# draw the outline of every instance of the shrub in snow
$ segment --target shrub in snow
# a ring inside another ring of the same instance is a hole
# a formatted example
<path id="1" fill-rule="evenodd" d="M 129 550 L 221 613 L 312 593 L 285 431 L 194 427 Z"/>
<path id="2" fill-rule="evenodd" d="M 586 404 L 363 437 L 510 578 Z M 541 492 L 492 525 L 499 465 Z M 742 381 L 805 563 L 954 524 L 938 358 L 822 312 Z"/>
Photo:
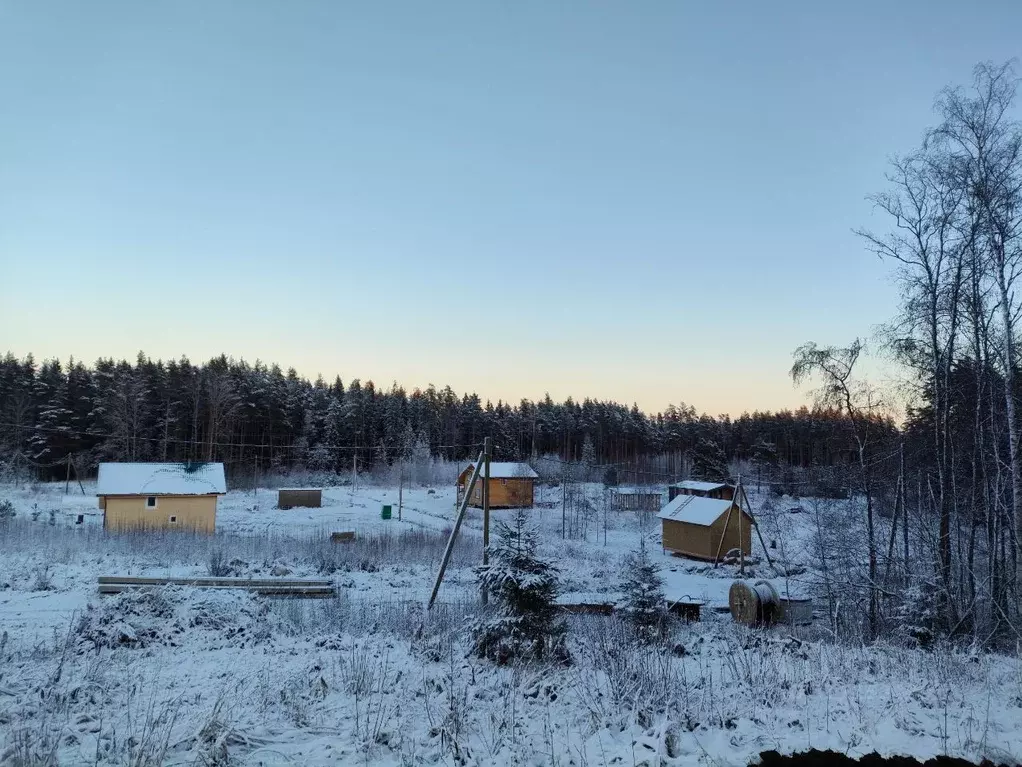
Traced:
<path id="1" fill-rule="evenodd" d="M 657 564 L 649 558 L 644 539 L 642 539 L 638 553 L 629 555 L 624 560 L 621 576 L 621 589 L 624 595 L 621 610 L 623 616 L 632 628 L 637 638 L 644 642 L 655 642 L 666 636 L 668 625 L 663 585 Z"/>
<path id="2" fill-rule="evenodd" d="M 210 577 L 228 577 L 231 573 L 231 568 L 225 551 L 219 546 L 214 546 L 209 553 L 207 561 L 207 571 Z"/>
<path id="3" fill-rule="evenodd" d="M 165 587 L 158 589 L 143 589 L 124 592 L 103 601 L 97 606 L 91 604 L 77 625 L 77 637 L 86 648 L 145 647 L 155 645 L 178 646 L 185 642 L 183 634 L 197 630 L 202 631 L 215 642 L 241 646 L 262 642 L 269 638 L 273 627 L 280 624 L 270 613 L 269 606 L 254 595 L 238 592 Z M 191 644 L 196 635 L 190 635 L 187 641 Z"/>
<path id="4" fill-rule="evenodd" d="M 14 518 L 16 514 L 13 504 L 9 499 L 2 499 L 0 502 L 0 523 L 8 521 Z"/>
<path id="5" fill-rule="evenodd" d="M 32 587 L 32 591 L 50 591 L 54 590 L 49 567 L 44 567 L 36 568 L 34 581 Z"/>
<path id="6" fill-rule="evenodd" d="M 556 567 L 537 556 L 538 530 L 529 524 L 526 512 L 519 508 L 511 522 L 499 522 L 496 526 L 496 544 L 491 546 L 490 564 L 476 568 L 480 585 L 488 590 L 494 602 L 495 613 L 474 623 L 472 631 L 476 652 L 481 656 L 505 663 L 515 658 L 540 659 L 557 653 L 566 660 L 560 639 L 564 632 L 564 626 L 557 618 L 556 598 L 558 586 Z"/>

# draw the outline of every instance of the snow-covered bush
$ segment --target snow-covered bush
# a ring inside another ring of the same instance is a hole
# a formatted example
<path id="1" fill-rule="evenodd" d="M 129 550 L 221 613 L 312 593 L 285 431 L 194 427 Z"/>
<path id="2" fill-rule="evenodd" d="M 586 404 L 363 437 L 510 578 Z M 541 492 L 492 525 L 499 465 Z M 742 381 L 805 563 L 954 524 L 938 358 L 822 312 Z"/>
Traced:
<path id="1" fill-rule="evenodd" d="M 8 499 L 0 499 L 0 523 L 6 522 L 14 518 L 16 514 L 13 503 Z"/>
<path id="2" fill-rule="evenodd" d="M 76 632 L 81 648 L 145 647 L 159 645 L 175 647 L 185 642 L 183 635 L 193 628 L 211 633 L 213 642 L 239 646 L 261 643 L 269 638 L 274 628 L 280 629 L 279 620 L 272 619 L 268 603 L 251 594 L 225 591 L 206 591 L 185 588 L 166 587 L 128 591 L 106 599 L 98 605 L 91 604 L 78 622 Z"/>
<path id="3" fill-rule="evenodd" d="M 526 510 L 518 509 L 511 522 L 499 522 L 496 526 L 497 544 L 491 547 L 490 564 L 477 568 L 480 585 L 493 596 L 496 613 L 476 622 L 472 632 L 478 655 L 504 663 L 516 658 L 541 659 L 563 648 L 558 641 L 564 632 L 564 626 L 557 618 L 556 598 L 558 587 L 556 567 L 537 556 L 539 537 L 537 529 L 530 525 Z"/>

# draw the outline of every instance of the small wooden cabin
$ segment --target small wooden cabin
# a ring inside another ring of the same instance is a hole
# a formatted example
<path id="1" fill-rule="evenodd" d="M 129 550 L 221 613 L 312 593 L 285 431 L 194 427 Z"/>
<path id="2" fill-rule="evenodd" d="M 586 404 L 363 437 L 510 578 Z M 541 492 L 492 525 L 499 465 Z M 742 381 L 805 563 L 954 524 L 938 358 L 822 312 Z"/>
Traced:
<path id="1" fill-rule="evenodd" d="M 318 508 L 322 507 L 322 489 L 318 488 L 279 488 L 277 508 L 283 510 L 291 509 L 295 507 Z"/>
<path id="2" fill-rule="evenodd" d="M 527 463 L 511 462 L 496 462 L 490 461 L 489 500 L 490 508 L 528 508 L 534 506 L 534 485 L 538 475 Z M 460 474 L 457 481 L 457 497 L 459 504 L 464 496 L 475 465 L 470 463 Z M 469 501 L 470 506 L 481 508 L 483 504 L 483 466 Z"/>
<path id="3" fill-rule="evenodd" d="M 663 504 L 663 496 L 661 492 L 652 488 L 634 487 L 614 487 L 609 489 L 610 510 L 615 511 L 659 511 Z"/>
<path id="4" fill-rule="evenodd" d="M 103 514 L 104 528 L 114 530 L 153 529 L 181 529 L 206 533 L 214 533 L 218 497 L 226 493 L 224 466 L 220 463 L 100 463 L 99 468 L 97 494 Z"/>
<path id="5" fill-rule="evenodd" d="M 673 501 L 678 495 L 686 495 L 724 500 L 733 500 L 735 490 L 734 486 L 726 483 L 686 480 L 669 485 L 668 501 Z"/>
<path id="6" fill-rule="evenodd" d="M 662 545 L 664 550 L 693 558 L 714 561 L 733 549 L 740 549 L 746 555 L 751 555 L 751 536 L 754 520 L 732 500 L 711 498 L 692 495 L 678 495 L 663 508 L 658 515 L 662 522 Z"/>

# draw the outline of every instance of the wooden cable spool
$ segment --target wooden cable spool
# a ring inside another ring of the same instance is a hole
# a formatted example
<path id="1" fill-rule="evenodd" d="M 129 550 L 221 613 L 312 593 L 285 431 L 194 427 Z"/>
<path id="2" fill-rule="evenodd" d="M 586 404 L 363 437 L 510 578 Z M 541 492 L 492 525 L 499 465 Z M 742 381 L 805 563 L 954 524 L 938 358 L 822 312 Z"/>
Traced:
<path id="1" fill-rule="evenodd" d="M 769 625 L 777 617 L 780 600 L 777 591 L 769 582 L 761 580 L 753 583 L 739 580 L 733 582 L 729 590 L 729 606 L 733 617 L 735 621 L 751 626 Z"/>

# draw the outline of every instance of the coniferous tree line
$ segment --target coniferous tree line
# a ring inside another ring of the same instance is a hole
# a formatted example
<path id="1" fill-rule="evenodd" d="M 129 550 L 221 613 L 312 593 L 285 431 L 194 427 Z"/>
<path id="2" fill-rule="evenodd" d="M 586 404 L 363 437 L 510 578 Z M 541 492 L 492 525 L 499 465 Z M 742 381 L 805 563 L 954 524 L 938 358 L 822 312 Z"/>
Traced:
<path id="1" fill-rule="evenodd" d="M 328 472 L 364 471 L 418 453 L 454 461 L 475 457 L 485 436 L 493 436 L 496 458 L 510 460 L 552 456 L 566 462 L 619 466 L 622 480 L 663 481 L 688 469 L 701 476 L 721 479 L 733 459 L 754 460 L 764 467 L 847 464 L 852 446 L 842 414 L 833 408 L 746 414 L 736 419 L 698 415 L 692 406 L 671 406 L 664 412 L 648 416 L 635 406 L 592 400 L 496 402 L 483 401 L 477 394 L 458 395 L 449 387 L 407 391 L 396 384 L 385 390 L 368 381 L 310 381 L 274 365 L 250 364 L 220 356 L 198 366 L 185 359 L 164 362 L 139 354 L 134 363 L 103 358 L 89 367 L 78 361 L 18 359 L 9 353 L 0 360 L 0 459 L 16 470 L 30 471 L 42 479 L 63 478 L 69 454 L 78 470 L 88 474 L 100 461 L 224 461 L 229 473 L 282 472 L 297 468 Z M 894 434 L 893 424 L 883 420 L 884 427 Z"/>

